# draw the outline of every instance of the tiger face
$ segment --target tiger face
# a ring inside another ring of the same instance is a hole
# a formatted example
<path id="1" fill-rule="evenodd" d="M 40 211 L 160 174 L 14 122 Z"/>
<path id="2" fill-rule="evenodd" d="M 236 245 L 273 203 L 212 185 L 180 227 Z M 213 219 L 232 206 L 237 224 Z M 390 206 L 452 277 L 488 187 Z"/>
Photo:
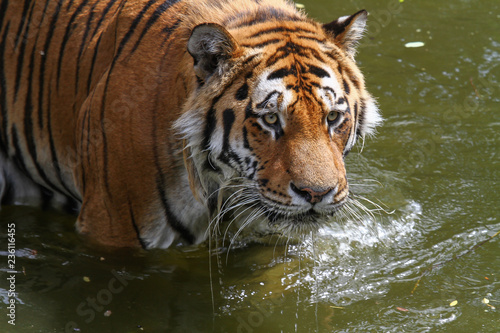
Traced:
<path id="1" fill-rule="evenodd" d="M 186 159 L 193 191 L 208 205 L 211 211 L 217 211 L 215 198 L 222 196 L 236 208 L 236 215 L 246 225 L 256 220 L 264 220 L 277 229 L 298 232 L 314 230 L 326 222 L 346 201 L 349 192 L 344 159 L 358 138 L 372 133 L 381 120 L 374 99 L 365 91 L 363 78 L 354 61 L 354 47 L 365 26 L 367 12 L 361 11 L 349 17 L 343 17 L 327 25 L 305 22 L 289 26 L 281 22 L 267 23 L 256 34 L 253 30 L 236 28 L 227 30 L 219 25 L 205 24 L 195 27 L 188 43 L 188 50 L 194 59 L 195 71 L 199 85 L 195 97 L 191 98 L 186 111 L 175 125 L 184 138 L 189 155 Z M 205 124 L 202 132 L 198 124 Z"/>

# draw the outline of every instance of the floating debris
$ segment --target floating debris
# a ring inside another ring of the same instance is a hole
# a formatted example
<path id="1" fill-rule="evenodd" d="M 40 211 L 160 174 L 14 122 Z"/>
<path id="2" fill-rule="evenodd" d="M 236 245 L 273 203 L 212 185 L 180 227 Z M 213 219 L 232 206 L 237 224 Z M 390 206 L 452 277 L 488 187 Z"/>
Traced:
<path id="1" fill-rule="evenodd" d="M 405 44 L 405 47 L 408 48 L 415 48 L 422 47 L 426 44 L 423 42 L 417 41 L 419 42 L 409 42 Z"/>
<path id="2" fill-rule="evenodd" d="M 104 316 L 107 317 L 111 316 L 112 312 L 111 310 L 108 310 L 104 312 Z"/>
<path id="3" fill-rule="evenodd" d="M 88 282 L 90 282 L 90 278 L 86 276 L 84 276 L 83 279 L 83 281 Z"/>
<path id="4" fill-rule="evenodd" d="M 408 312 L 409 310 L 405 308 L 401 307 L 396 307 L 397 310 L 403 312 Z"/>
<path id="5" fill-rule="evenodd" d="M 458 302 L 459 301 L 456 300 L 452 301 L 449 305 L 452 307 L 456 306 L 458 303 Z"/>
<path id="6" fill-rule="evenodd" d="M 305 7 L 305 5 L 300 3 L 296 3 L 295 5 L 297 9 L 304 9 Z"/>
<path id="7" fill-rule="evenodd" d="M 490 301 L 488 300 L 490 299 L 484 298 L 483 297 L 482 303 L 487 304 L 489 304 Z"/>

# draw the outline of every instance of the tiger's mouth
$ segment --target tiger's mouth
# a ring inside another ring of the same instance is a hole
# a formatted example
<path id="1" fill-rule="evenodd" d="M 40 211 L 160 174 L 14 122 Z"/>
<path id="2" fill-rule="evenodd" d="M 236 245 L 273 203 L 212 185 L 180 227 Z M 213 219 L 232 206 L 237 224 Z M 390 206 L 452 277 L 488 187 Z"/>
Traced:
<path id="1" fill-rule="evenodd" d="M 253 187 L 245 187 L 244 191 L 236 191 L 231 194 L 226 193 L 227 207 L 221 211 L 223 216 L 227 211 L 232 211 L 233 220 L 238 222 L 231 225 L 237 228 L 237 235 L 244 229 L 251 233 L 256 232 L 260 234 L 280 234 L 287 237 L 292 237 L 311 233 L 316 231 L 332 222 L 333 216 L 340 210 L 347 201 L 347 196 L 340 201 L 331 203 L 304 203 L 300 205 L 293 204 L 289 205 L 275 200 L 258 191 Z"/>
<path id="2" fill-rule="evenodd" d="M 283 210 L 278 210 L 274 207 L 267 207 L 265 214 L 268 220 L 270 226 L 279 230 L 284 230 L 293 234 L 299 234 L 317 231 L 317 230 L 330 222 L 332 218 L 343 205 L 343 202 L 333 206 L 333 208 L 325 211 L 319 211 L 312 207 L 307 210 L 298 212 Z"/>

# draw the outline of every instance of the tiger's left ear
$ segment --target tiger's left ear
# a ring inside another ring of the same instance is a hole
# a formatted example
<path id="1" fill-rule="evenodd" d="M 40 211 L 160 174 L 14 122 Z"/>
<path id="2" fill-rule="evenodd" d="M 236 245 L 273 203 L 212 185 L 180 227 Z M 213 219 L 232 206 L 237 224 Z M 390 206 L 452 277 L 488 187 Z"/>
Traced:
<path id="1" fill-rule="evenodd" d="M 334 39 L 346 52 L 353 59 L 356 52 L 356 47 L 365 30 L 366 23 L 368 14 L 366 10 L 362 10 L 350 16 L 344 16 L 327 24 L 323 25 L 324 30 L 333 35 Z"/>
<path id="2" fill-rule="evenodd" d="M 207 23 L 198 25 L 194 28 L 188 41 L 187 48 L 194 60 L 194 70 L 198 78 L 204 81 L 215 72 L 218 70 L 221 75 L 224 71 L 224 66 L 230 58 L 236 55 L 239 47 L 237 42 L 225 28 L 220 25 L 213 23 Z"/>

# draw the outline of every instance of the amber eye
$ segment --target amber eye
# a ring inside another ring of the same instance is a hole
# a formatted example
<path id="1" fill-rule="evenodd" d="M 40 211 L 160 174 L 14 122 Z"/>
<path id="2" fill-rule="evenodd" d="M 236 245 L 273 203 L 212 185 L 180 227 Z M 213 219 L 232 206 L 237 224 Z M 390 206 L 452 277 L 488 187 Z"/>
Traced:
<path id="1" fill-rule="evenodd" d="M 267 124 L 272 125 L 276 124 L 278 120 L 278 116 L 274 113 L 269 113 L 264 116 L 264 120 Z"/>
<path id="2" fill-rule="evenodd" d="M 327 116 L 327 121 L 330 123 L 332 123 L 336 121 L 339 117 L 339 112 L 334 111 L 330 111 Z"/>

